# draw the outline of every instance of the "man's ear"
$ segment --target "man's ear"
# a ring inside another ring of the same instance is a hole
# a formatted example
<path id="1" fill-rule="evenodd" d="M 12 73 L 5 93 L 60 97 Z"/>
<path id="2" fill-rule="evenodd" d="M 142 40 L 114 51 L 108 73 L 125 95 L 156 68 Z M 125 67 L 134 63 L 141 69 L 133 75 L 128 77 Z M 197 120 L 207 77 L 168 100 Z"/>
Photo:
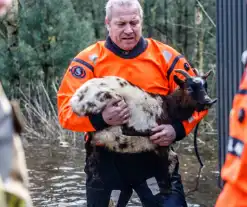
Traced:
<path id="1" fill-rule="evenodd" d="M 180 79 L 179 79 L 177 75 L 174 75 L 174 80 L 177 85 L 181 88 L 183 88 L 184 84 L 184 81 Z"/>
<path id="2" fill-rule="evenodd" d="M 109 31 L 109 23 L 110 23 L 108 18 L 106 16 L 105 18 L 105 25 L 107 30 Z"/>

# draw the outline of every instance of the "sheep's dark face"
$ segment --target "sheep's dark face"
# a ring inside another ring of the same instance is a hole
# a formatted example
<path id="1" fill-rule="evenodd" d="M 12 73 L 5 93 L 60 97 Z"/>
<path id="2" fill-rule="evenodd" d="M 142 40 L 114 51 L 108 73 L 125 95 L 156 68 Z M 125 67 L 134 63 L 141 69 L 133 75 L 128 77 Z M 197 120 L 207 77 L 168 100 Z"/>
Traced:
<path id="1" fill-rule="evenodd" d="M 190 96 L 192 101 L 195 103 L 196 107 L 196 111 L 200 112 L 206 109 L 209 109 L 215 102 L 216 104 L 217 99 L 211 99 L 208 94 L 207 91 L 207 85 L 206 80 L 211 73 L 213 71 L 210 71 L 204 75 L 200 77 L 195 69 L 195 74 L 198 76 L 190 76 L 186 71 L 182 70 L 177 70 L 175 71 L 182 74 L 186 77 L 185 80 L 183 80 L 179 79 L 175 74 L 174 78 L 175 82 L 184 90 L 186 94 Z"/>

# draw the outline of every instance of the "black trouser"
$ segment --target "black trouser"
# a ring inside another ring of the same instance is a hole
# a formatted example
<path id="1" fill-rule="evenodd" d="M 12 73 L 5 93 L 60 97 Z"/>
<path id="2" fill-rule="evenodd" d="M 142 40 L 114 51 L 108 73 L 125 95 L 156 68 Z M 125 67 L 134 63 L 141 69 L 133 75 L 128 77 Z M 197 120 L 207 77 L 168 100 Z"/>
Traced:
<path id="1" fill-rule="evenodd" d="M 161 207 L 165 206 L 174 207 L 187 207 L 182 183 L 181 182 L 181 178 L 178 172 L 178 164 L 172 176 L 172 193 L 167 196 L 165 196 L 159 192 L 159 186 L 158 186 L 161 175 L 161 167 L 157 160 L 157 155 L 153 152 L 146 152 L 134 154 L 122 154 L 109 151 L 103 147 L 98 147 L 87 149 L 87 151 L 85 171 L 87 176 L 86 182 L 87 200 L 87 207 L 108 207 L 110 199 L 116 204 L 113 206 L 121 207 L 126 206 L 132 194 L 132 189 L 134 189 L 138 195 L 144 207 Z"/>

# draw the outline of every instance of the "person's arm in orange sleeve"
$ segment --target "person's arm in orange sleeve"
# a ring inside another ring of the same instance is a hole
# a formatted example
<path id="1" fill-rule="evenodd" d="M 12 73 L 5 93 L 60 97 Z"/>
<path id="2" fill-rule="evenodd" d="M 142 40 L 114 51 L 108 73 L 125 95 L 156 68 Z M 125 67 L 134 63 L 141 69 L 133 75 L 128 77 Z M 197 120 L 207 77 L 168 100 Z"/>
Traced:
<path id="1" fill-rule="evenodd" d="M 215 207 L 243 207 L 247 206 L 247 175 L 246 177 L 247 169 L 247 116 L 246 118 L 247 105 L 247 51 L 243 53 L 242 60 L 245 65 L 245 70 L 242 77 L 238 91 L 235 95 L 233 100 L 232 107 L 229 118 L 229 136 L 227 148 L 226 158 L 223 166 L 221 170 L 221 177 L 225 182 L 223 188 L 216 201 Z"/>
<path id="2" fill-rule="evenodd" d="M 72 109 L 70 105 L 70 100 L 73 95 L 78 88 L 84 83 L 88 80 L 94 78 L 93 69 L 94 71 L 93 63 L 85 57 L 89 56 L 87 55 L 80 54 L 73 59 L 66 72 L 61 82 L 61 84 L 57 94 L 58 116 L 59 121 L 62 127 L 66 129 L 78 132 L 87 132 L 94 131 L 106 128 L 108 126 L 103 119 L 102 114 L 92 115 L 85 117 L 80 117 L 73 113 Z"/>
<path id="3" fill-rule="evenodd" d="M 204 110 L 206 111 L 197 112 L 195 111 L 190 119 L 185 121 L 179 122 L 174 122 L 172 125 L 174 128 L 176 132 L 176 140 L 174 141 L 178 141 L 182 139 L 189 134 L 200 121 L 207 115 L 208 111 L 209 110 Z M 169 77 L 169 82 L 170 92 L 174 91 L 176 89 L 177 85 L 174 81 L 173 77 L 175 74 L 175 70 L 178 69 L 182 69 L 189 73 L 191 76 L 195 76 L 195 75 L 191 67 L 187 61 L 183 56 L 179 55 L 178 54 L 176 64 L 174 64 L 174 66 L 170 72 Z M 182 74 L 176 74 L 178 77 L 183 78 L 181 75 Z M 176 57 L 174 60 L 176 61 Z"/>
<path id="4" fill-rule="evenodd" d="M 229 135 L 227 152 L 225 162 L 221 171 L 221 178 L 226 182 L 219 198 L 216 206 L 226 206 L 227 203 L 229 207 L 246 206 L 247 204 L 247 198 L 246 200 L 247 192 L 247 179 L 246 175 L 247 169 L 247 150 L 246 146 L 247 138 L 247 123 L 246 112 L 247 108 L 246 103 L 247 99 L 246 90 L 240 90 L 235 96 L 233 103 L 233 109 L 231 110 L 230 117 L 229 127 L 230 133 Z M 247 84 L 245 82 L 245 89 Z"/>

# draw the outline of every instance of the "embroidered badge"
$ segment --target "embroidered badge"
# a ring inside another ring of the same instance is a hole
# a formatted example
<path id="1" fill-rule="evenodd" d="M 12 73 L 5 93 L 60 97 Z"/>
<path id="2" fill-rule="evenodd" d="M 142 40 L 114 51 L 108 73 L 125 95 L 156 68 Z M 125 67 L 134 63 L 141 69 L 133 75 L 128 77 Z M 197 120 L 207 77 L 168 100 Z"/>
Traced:
<path id="1" fill-rule="evenodd" d="M 84 78 L 86 76 L 86 72 L 83 67 L 79 66 L 75 66 L 71 68 L 70 71 L 73 76 L 77 78 Z"/>

